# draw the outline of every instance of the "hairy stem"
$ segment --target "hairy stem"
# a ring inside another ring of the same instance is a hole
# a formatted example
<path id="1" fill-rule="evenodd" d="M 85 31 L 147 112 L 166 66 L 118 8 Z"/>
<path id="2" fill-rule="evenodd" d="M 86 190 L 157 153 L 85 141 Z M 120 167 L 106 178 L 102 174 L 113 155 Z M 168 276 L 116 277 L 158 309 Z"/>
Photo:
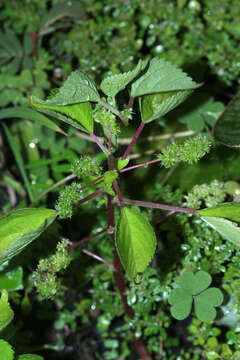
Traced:
<path id="1" fill-rule="evenodd" d="M 108 232 L 108 225 L 107 227 L 100 231 L 85 238 L 84 238 L 81 240 L 77 242 L 71 243 L 68 247 L 68 251 L 72 250 L 93 238 L 94 238 L 106 232 L 107 230 Z"/>
<path id="2" fill-rule="evenodd" d="M 118 288 L 124 308 L 125 313 L 129 318 L 134 319 L 134 312 L 133 308 L 128 305 L 127 298 L 127 288 L 122 272 L 122 268 L 119 256 L 116 247 L 114 230 L 110 235 L 115 248 L 114 255 L 114 278 L 117 289 Z M 137 340 L 134 334 L 134 330 L 132 330 L 132 338 L 139 356 L 143 360 L 151 360 L 151 357 L 147 350 L 147 349 L 143 342 L 141 338 Z M 108 199 L 107 205 L 108 225 L 109 229 L 114 229 L 115 225 L 114 216 L 114 207 L 113 198 L 111 195 L 107 195 Z M 114 158 L 111 154 L 108 158 L 108 166 L 109 170 L 114 170 Z"/>
<path id="3" fill-rule="evenodd" d="M 137 140 L 141 133 L 145 125 L 144 121 L 143 123 L 142 121 L 138 128 L 131 141 L 127 148 L 122 157 L 122 160 L 126 159 L 130 153 L 134 145 L 136 144 Z"/>
<path id="4" fill-rule="evenodd" d="M 134 165 L 130 167 L 125 168 L 120 170 L 119 173 L 122 173 L 128 171 L 133 170 L 139 167 L 145 166 L 149 166 L 148 165 L 161 161 L 158 159 L 154 159 L 149 161 L 148 161 L 138 164 Z"/>
<path id="5" fill-rule="evenodd" d="M 108 151 L 103 144 L 101 139 L 100 139 L 93 133 L 89 135 L 93 138 L 94 141 L 105 154 L 108 155 Z"/>
<path id="6" fill-rule="evenodd" d="M 98 190 L 84 198 L 80 200 L 73 205 L 73 208 L 75 208 L 84 203 L 95 197 L 100 194 L 103 193 L 104 190 L 102 189 L 100 189 Z"/>
<path id="7" fill-rule="evenodd" d="M 112 269 L 113 269 L 113 264 L 105 259 L 94 253 L 93 253 L 86 249 L 82 249 L 82 253 L 83 252 L 88 255 L 97 260 L 100 262 L 104 263 Z"/>
<path id="8" fill-rule="evenodd" d="M 142 201 L 129 199 L 123 198 L 123 200 L 125 204 L 136 205 L 142 207 L 146 207 L 164 210 L 169 211 L 171 211 L 171 214 L 173 214 L 173 212 L 177 212 L 188 213 L 193 215 L 197 215 L 197 211 L 196 210 L 182 207 L 177 207 L 168 205 Z"/>
<path id="9" fill-rule="evenodd" d="M 117 181 L 116 180 L 113 182 L 113 186 L 117 194 L 117 195 L 119 202 L 121 208 L 124 208 L 125 206 L 121 193 L 119 186 Z"/>

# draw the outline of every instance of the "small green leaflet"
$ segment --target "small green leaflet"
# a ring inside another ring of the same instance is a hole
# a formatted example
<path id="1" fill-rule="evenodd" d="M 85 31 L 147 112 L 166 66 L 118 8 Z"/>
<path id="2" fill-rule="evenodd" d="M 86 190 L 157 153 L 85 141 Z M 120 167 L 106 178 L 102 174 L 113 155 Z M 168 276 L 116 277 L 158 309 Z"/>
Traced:
<path id="1" fill-rule="evenodd" d="M 41 104 L 36 97 L 32 96 L 30 100 L 32 106 L 37 108 L 38 110 L 69 124 L 79 129 L 82 129 L 82 127 L 86 130 L 91 133 L 93 132 L 93 121 L 91 104 L 88 102 L 84 102 L 76 104 L 71 104 L 62 106 L 58 105 L 48 105 L 46 100 L 46 104 Z M 62 117 L 61 114 L 65 114 Z M 80 124 L 81 126 L 77 125 Z"/>
<path id="2" fill-rule="evenodd" d="M 240 147 L 240 91 L 235 96 L 230 102 L 225 109 L 216 122 L 213 131 L 213 135 L 216 140 L 225 145 L 229 147 L 238 148 Z"/>
<path id="3" fill-rule="evenodd" d="M 5 216 L 0 218 L 0 264 L 1 264 L 10 259 L 19 253 L 30 243 L 36 238 L 55 220 L 56 216 L 56 211 L 49 209 L 40 208 L 38 209 L 22 209 L 13 211 L 9 214 Z"/>
<path id="4" fill-rule="evenodd" d="M 200 210 L 198 212 L 202 219 L 206 222 L 221 235 L 225 239 L 230 241 L 239 248 L 240 246 L 240 229 L 235 222 L 240 223 L 240 203 L 225 203 L 217 206 Z"/>
<path id="5" fill-rule="evenodd" d="M 204 321 L 212 321 L 216 316 L 216 312 L 215 307 L 220 306 L 223 300 L 223 294 L 219 289 L 215 288 L 208 288 L 212 281 L 211 277 L 207 272 L 203 271 L 199 271 L 194 275 L 191 271 L 186 271 L 176 282 L 178 286 L 177 288 L 173 289 L 169 296 L 168 302 L 172 305 L 170 310 L 173 317 L 178 320 L 182 320 L 188 317 L 191 311 L 192 302 L 194 302 L 195 311 L 197 316 L 199 320 Z"/>
<path id="6" fill-rule="evenodd" d="M 8 294 L 6 290 L 2 290 L 0 301 L 0 331 L 2 331 L 12 320 L 14 316 L 14 313 L 9 304 L 8 299 Z"/>
<path id="7" fill-rule="evenodd" d="M 120 259 L 122 264 L 131 279 L 136 279 L 139 273 L 142 273 L 147 267 L 151 261 L 155 252 L 156 246 L 156 237 L 152 227 L 141 213 L 129 207 L 125 207 L 121 210 L 121 214 L 117 225 L 116 236 L 116 244 Z"/>
<path id="8" fill-rule="evenodd" d="M 140 60 L 134 70 L 127 72 L 114 75 L 111 76 L 106 78 L 102 81 L 100 86 L 102 91 L 108 96 L 113 97 L 115 97 L 118 92 L 126 87 L 140 72 L 144 70 L 147 64 L 147 61 L 144 61 Z"/>
<path id="9" fill-rule="evenodd" d="M 13 360 L 14 358 L 14 351 L 11 345 L 6 341 L 2 339 L 0 339 L 0 348 L 1 360 Z"/>
<path id="10" fill-rule="evenodd" d="M 174 65 L 162 59 L 154 58 L 150 61 L 149 67 L 144 75 L 143 75 L 132 84 L 131 92 L 131 96 L 136 97 L 142 97 L 139 99 L 143 123 L 144 122 L 150 122 L 164 115 L 176 107 L 186 99 L 190 95 L 193 90 L 202 85 L 196 83 L 180 69 Z"/>
<path id="11" fill-rule="evenodd" d="M 128 165 L 130 159 L 126 158 L 128 159 L 121 160 L 123 159 L 118 159 L 117 162 L 117 169 L 120 170 L 124 168 Z"/>

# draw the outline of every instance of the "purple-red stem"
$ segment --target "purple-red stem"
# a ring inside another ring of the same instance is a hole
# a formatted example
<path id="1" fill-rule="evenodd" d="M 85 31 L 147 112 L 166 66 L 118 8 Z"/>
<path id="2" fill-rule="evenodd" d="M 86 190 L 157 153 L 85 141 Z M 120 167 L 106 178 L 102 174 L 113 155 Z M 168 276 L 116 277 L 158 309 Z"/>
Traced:
<path id="1" fill-rule="evenodd" d="M 148 166 L 149 165 L 160 161 L 159 159 L 156 159 L 148 161 L 138 164 L 119 170 L 119 173 L 121 173 L 136 169 L 136 168 L 144 166 Z"/>
<path id="2" fill-rule="evenodd" d="M 80 200 L 72 206 L 74 207 L 72 208 L 75 208 L 84 203 L 100 194 L 105 190 L 102 189 L 100 189 L 98 190 L 84 198 Z"/>
<path id="3" fill-rule="evenodd" d="M 71 250 L 79 246 L 93 238 L 98 236 L 104 233 L 108 230 L 108 225 L 107 227 L 100 231 L 85 238 L 84 238 L 81 240 L 77 242 L 72 243 L 68 246 L 68 250 Z"/>
<path id="4" fill-rule="evenodd" d="M 113 186 L 117 194 L 117 195 L 119 202 L 121 208 L 124 208 L 125 206 L 121 193 L 119 186 L 117 181 L 116 180 L 113 182 Z"/>
<path id="5" fill-rule="evenodd" d="M 159 209 L 174 212 L 178 212 L 187 213 L 195 215 L 197 215 L 197 211 L 193 209 L 185 208 L 181 207 L 177 207 L 168 205 L 142 201 L 129 199 L 123 198 L 123 200 L 125 204 L 136 205 L 142 207 L 147 207 Z"/>
<path id="6" fill-rule="evenodd" d="M 85 189 L 94 184 L 103 178 L 105 176 L 101 176 L 97 178 L 98 179 L 93 180 L 79 189 L 79 191 L 81 191 Z"/>
<path id="7" fill-rule="evenodd" d="M 105 147 L 100 139 L 93 133 L 89 135 L 93 138 L 94 141 L 105 154 L 108 154 L 108 151 Z"/>
<path id="8" fill-rule="evenodd" d="M 141 133 L 145 125 L 144 121 L 143 123 L 142 121 L 138 128 L 131 141 L 123 155 L 121 159 L 123 160 L 127 158 L 131 151 L 133 146 L 135 145 L 137 140 Z"/>
<path id="9" fill-rule="evenodd" d="M 113 268 L 113 264 L 105 259 L 103 258 L 102 258 L 96 254 L 93 253 L 86 249 L 82 249 L 82 253 L 83 252 L 88 255 L 97 260 L 100 262 L 104 263 L 110 267 L 112 270 Z"/>
<path id="10" fill-rule="evenodd" d="M 122 272 L 122 268 L 119 256 L 116 248 L 115 237 L 114 231 L 110 235 L 115 248 L 114 255 L 114 275 L 115 283 L 117 287 L 121 297 L 125 312 L 128 317 L 132 319 L 134 318 L 134 312 L 133 308 L 128 305 L 127 296 L 127 288 Z M 132 338 L 139 356 L 143 360 L 151 360 L 151 357 L 146 348 L 141 338 L 137 340 L 134 334 L 134 330 L 132 330 Z M 108 225 L 109 229 L 114 229 L 115 225 L 114 216 L 114 209 L 113 198 L 111 195 L 107 195 L 108 200 L 107 205 Z M 110 155 L 108 158 L 108 166 L 109 170 L 114 170 L 114 158 Z"/>
<path id="11" fill-rule="evenodd" d="M 111 153 L 112 139 L 112 133 L 109 131 L 108 145 L 108 149 L 109 153 Z"/>

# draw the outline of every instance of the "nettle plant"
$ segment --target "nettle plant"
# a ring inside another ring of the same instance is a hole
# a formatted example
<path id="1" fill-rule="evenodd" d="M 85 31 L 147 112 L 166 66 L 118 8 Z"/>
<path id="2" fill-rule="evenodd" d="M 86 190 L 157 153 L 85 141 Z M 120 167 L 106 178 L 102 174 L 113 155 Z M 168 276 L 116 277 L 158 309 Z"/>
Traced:
<path id="1" fill-rule="evenodd" d="M 240 203 L 225 203 L 199 210 L 199 197 L 198 191 L 186 203 L 198 204 L 195 208 L 174 206 L 139 200 L 124 198 L 121 193 L 121 183 L 124 179 L 124 173 L 135 170 L 143 166 L 158 165 L 168 168 L 182 161 L 192 165 L 209 152 L 214 139 L 208 135 L 198 135 L 189 139 L 181 144 L 173 143 L 165 148 L 152 160 L 129 166 L 129 156 L 143 129 L 148 124 L 169 112 L 184 101 L 199 85 L 173 64 L 161 59 L 154 58 L 150 61 L 140 61 L 134 70 L 105 78 L 101 83 L 99 91 L 87 76 L 79 71 L 73 72 L 59 89 L 53 91 L 46 101 L 31 97 L 31 105 L 45 117 L 45 125 L 54 130 L 60 130 L 53 118 L 57 119 L 87 133 L 103 152 L 106 161 L 102 163 L 91 157 L 83 155 L 72 164 L 72 175 L 68 178 L 76 180 L 61 191 L 55 210 L 38 208 L 19 209 L 0 219 L 0 262 L 5 262 L 17 254 L 44 231 L 57 217 L 61 219 L 71 218 L 74 209 L 97 197 L 98 205 L 106 208 L 107 227 L 76 242 L 71 242 L 71 239 L 61 241 L 57 246 L 56 253 L 49 258 L 40 260 L 33 277 L 39 293 L 45 298 L 52 298 L 56 293 L 60 284 L 56 274 L 66 268 L 72 260 L 72 250 L 82 246 L 92 239 L 104 233 L 109 233 L 109 238 L 115 250 L 112 263 L 85 249 L 82 251 L 109 266 L 113 272 L 116 286 L 120 293 L 126 316 L 134 320 L 134 311 L 127 301 L 127 288 L 122 269 L 128 277 L 137 283 L 141 282 L 141 275 L 152 262 L 156 249 L 157 238 L 153 227 L 140 210 L 141 207 L 164 210 L 167 216 L 180 212 L 200 218 L 236 246 L 240 246 L 240 228 L 236 225 L 240 220 Z M 221 291 L 215 288 L 208 288 L 211 282 L 211 276 L 206 272 L 200 271 L 195 274 L 187 270 L 177 281 L 169 297 L 170 311 L 174 318 L 181 320 L 189 316 L 193 302 L 196 314 L 201 321 L 213 321 L 216 315 L 215 307 L 221 305 L 223 298 Z M 140 124 L 122 156 L 115 156 L 119 152 L 117 139 L 120 132 L 119 120 L 127 127 L 132 117 L 134 100 L 138 100 L 139 110 L 141 118 Z M 141 338 L 135 336 L 135 329 L 132 329 L 132 338 L 141 359 L 152 359 Z M 119 104 L 117 94 L 124 89 L 129 89 L 130 96 L 125 107 Z M 102 130 L 104 136 L 98 137 L 94 132 L 95 121 Z M 226 126 L 226 121 L 217 124 L 218 135 L 225 134 L 220 125 Z M 205 194 L 206 189 L 201 188 L 201 194 Z M 4 326 L 11 320 L 5 319 Z M 208 188 L 207 195 L 212 195 Z M 83 187 L 79 181 L 84 181 Z M 93 186 L 94 191 L 90 191 Z M 100 93 L 104 94 L 101 98 Z"/>

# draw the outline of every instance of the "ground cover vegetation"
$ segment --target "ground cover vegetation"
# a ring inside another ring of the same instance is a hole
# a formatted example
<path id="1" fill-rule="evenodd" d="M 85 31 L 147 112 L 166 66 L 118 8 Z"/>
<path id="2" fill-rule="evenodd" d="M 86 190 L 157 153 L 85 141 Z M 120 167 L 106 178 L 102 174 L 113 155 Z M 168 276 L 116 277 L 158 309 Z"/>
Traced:
<path id="1" fill-rule="evenodd" d="M 238 92 L 240 67 L 239 49 L 240 31 L 238 21 L 240 9 L 237 1 L 170 1 L 165 0 L 133 1 L 11 1 L 0 4 L 0 122 L 1 128 L 0 171 L 0 348 L 3 360 L 105 359 L 210 360 L 219 359 L 240 360 L 240 300 L 239 269 L 240 251 L 239 118 L 240 96 Z"/>

